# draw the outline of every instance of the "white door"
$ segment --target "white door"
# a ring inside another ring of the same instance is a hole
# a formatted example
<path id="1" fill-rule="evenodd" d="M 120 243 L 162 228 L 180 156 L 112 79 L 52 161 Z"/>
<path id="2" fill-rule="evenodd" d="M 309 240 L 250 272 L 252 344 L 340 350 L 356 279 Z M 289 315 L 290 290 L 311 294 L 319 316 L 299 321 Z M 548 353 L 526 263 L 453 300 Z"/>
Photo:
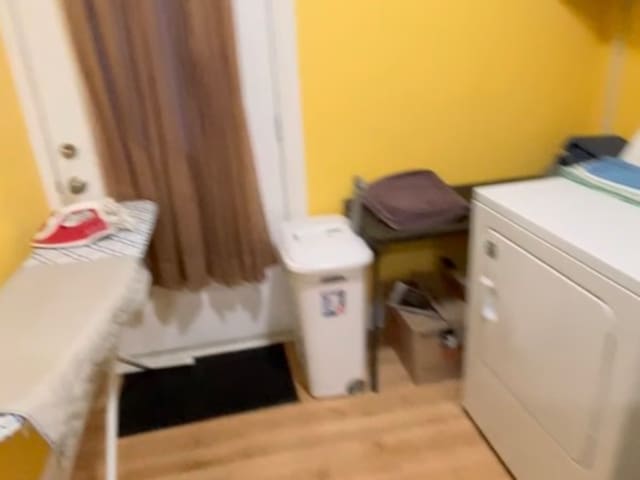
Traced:
<path id="1" fill-rule="evenodd" d="M 26 118 L 38 120 L 37 129 L 31 124 L 30 133 L 49 202 L 53 207 L 78 201 L 104 197 L 104 187 L 98 164 L 96 149 L 77 65 L 73 58 L 72 47 L 65 23 L 65 18 L 58 2 L 53 0 L 23 0 L 19 1 L 3 0 L 5 38 L 11 49 L 12 64 L 22 95 L 23 106 L 26 102 L 34 111 Z"/>
<path id="2" fill-rule="evenodd" d="M 58 0 L 0 0 L 3 10 L 3 24 L 24 107 L 31 124 L 32 141 L 52 206 L 105 195 L 80 74 L 73 56 L 73 49 Z M 123 348 L 126 352 L 139 354 L 214 348 L 279 338 L 290 330 L 292 315 L 286 281 L 279 267 L 273 267 L 263 284 L 231 289 L 213 286 L 201 292 L 171 292 L 154 288 L 151 302 L 144 314 L 144 320 L 129 331 L 124 339 Z M 277 97 L 274 93 L 273 46 L 271 0 L 233 0 L 243 98 L 264 206 L 273 237 L 289 211 L 300 211 L 287 198 L 287 170 L 279 143 Z"/>

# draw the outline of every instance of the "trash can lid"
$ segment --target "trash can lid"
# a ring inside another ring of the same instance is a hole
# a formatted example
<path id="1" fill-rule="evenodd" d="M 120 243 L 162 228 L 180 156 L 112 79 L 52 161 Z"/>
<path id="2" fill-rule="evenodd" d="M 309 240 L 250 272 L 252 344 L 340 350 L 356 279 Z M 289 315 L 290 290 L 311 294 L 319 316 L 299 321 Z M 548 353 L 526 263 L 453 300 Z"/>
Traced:
<path id="1" fill-rule="evenodd" d="M 345 270 L 365 267 L 372 262 L 373 254 L 363 240 L 354 233 L 345 217 L 338 215 L 328 215 L 311 217 L 300 220 L 286 222 L 283 227 L 283 240 L 281 246 L 281 256 L 288 270 L 297 273 L 308 274 L 340 270 Z"/>

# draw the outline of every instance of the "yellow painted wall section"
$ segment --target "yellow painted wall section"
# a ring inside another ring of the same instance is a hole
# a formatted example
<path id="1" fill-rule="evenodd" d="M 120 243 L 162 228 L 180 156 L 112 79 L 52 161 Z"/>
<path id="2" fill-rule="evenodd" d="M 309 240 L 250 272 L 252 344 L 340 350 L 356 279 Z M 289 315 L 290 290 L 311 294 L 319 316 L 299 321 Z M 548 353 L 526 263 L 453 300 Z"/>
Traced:
<path id="1" fill-rule="evenodd" d="M 29 143 L 26 130 L 3 45 L 0 42 L 0 222 L 0 284 L 12 273 L 29 252 L 29 240 L 46 217 L 48 209 Z"/>
<path id="2" fill-rule="evenodd" d="M 451 184 L 482 181 L 535 174 L 548 166 L 562 141 L 571 134 L 595 132 L 599 128 L 610 42 L 609 2 L 600 0 L 475 0 L 462 2 L 430 0 L 297 0 L 296 7 L 309 200 L 309 211 L 313 214 L 341 211 L 341 201 L 349 195 L 352 175 L 362 175 L 369 181 L 395 171 L 420 168 L 433 169 Z"/>
<path id="3" fill-rule="evenodd" d="M 36 480 L 40 479 L 49 453 L 49 449 L 48 445 L 32 426 L 28 425 L 22 429 L 22 430 L 0 444 L 0 478 L 4 479 L 27 480 Z"/>
<path id="4" fill-rule="evenodd" d="M 625 60 L 621 85 L 621 88 L 614 130 L 624 136 L 631 137 L 640 127 L 640 1 L 634 1 L 631 14 L 626 20 L 626 32 L 625 39 L 626 47 Z"/>
<path id="5" fill-rule="evenodd" d="M 48 209 L 30 147 L 24 122 L 12 80 L 4 48 L 0 41 L 0 285 L 11 274 L 29 252 L 29 239 L 46 217 Z M 22 432 L 0 444 L 0 478 L 7 479 L 35 480 L 40 477 L 48 451 L 47 443 L 29 426 Z"/>

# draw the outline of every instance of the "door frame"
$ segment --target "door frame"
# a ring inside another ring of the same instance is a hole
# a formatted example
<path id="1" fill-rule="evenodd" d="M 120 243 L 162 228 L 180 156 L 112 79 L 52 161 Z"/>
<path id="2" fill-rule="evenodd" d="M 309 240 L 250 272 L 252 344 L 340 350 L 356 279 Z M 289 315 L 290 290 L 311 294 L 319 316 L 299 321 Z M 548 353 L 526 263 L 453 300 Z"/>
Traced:
<path id="1" fill-rule="evenodd" d="M 286 216 L 290 219 L 307 215 L 307 195 L 302 118 L 298 69 L 296 24 L 294 0 L 268 0 L 268 18 L 271 42 L 271 54 L 269 59 L 274 88 L 274 130 L 279 145 L 284 187 Z M 62 205 L 63 186 L 50 146 L 47 130 L 39 106 L 40 102 L 27 57 L 21 53 L 24 49 L 18 27 L 10 6 L 11 0 L 0 0 L 0 24 L 6 50 L 37 166 L 49 206 L 54 210 Z"/>
<path id="2" fill-rule="evenodd" d="M 298 48 L 295 5 L 295 0 L 269 0 L 268 19 L 271 29 L 271 67 L 274 87 L 275 109 L 278 114 L 275 126 L 281 148 L 281 160 L 285 177 L 285 196 L 290 219 L 308 216 L 307 182 L 304 143 L 303 120 L 301 99 L 302 95 L 300 83 L 298 60 Z"/>
<path id="3" fill-rule="evenodd" d="M 17 92 L 35 161 L 40 176 L 42 187 L 50 208 L 55 209 L 62 205 L 61 179 L 57 170 L 55 160 L 51 158 L 47 130 L 39 107 L 40 103 L 36 89 L 33 83 L 29 65 L 25 57 L 22 53 L 23 49 L 22 40 L 10 6 L 11 0 L 0 0 L 0 29 L 15 86 Z"/>

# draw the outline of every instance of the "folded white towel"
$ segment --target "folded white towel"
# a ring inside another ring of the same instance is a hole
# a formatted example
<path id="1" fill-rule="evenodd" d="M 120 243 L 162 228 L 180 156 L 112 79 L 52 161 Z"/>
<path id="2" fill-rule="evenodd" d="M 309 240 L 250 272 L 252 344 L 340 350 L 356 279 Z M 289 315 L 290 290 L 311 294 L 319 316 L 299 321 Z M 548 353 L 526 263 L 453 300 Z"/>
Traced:
<path id="1" fill-rule="evenodd" d="M 635 165 L 640 167 L 640 129 L 632 138 L 629 142 L 620 153 L 618 156 L 627 162 Z"/>

